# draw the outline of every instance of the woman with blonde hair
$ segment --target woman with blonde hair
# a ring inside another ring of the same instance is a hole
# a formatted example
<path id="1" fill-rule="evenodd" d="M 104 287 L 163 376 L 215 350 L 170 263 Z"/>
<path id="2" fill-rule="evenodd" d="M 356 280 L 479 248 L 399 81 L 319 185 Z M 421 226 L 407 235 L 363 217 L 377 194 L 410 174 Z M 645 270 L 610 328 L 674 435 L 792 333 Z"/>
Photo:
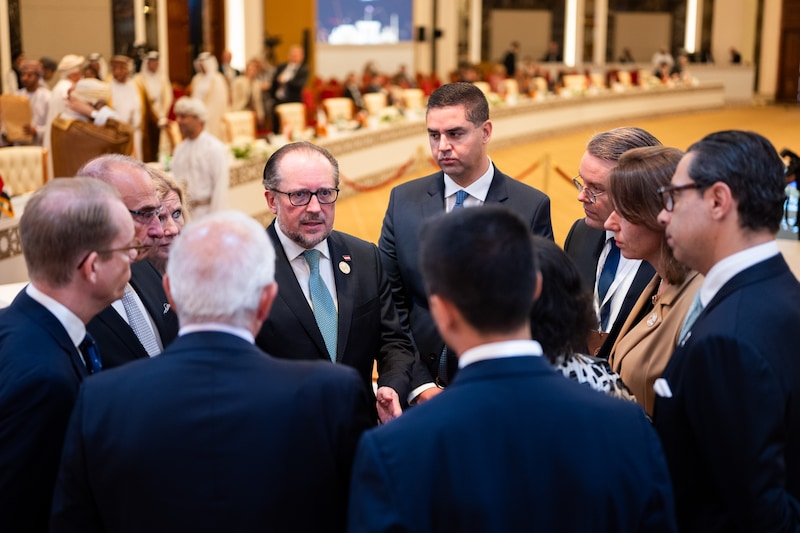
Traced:
<path id="1" fill-rule="evenodd" d="M 702 284 L 703 276 L 676 261 L 667 243 L 664 227 L 658 222 L 657 217 L 662 208 L 662 200 L 656 189 L 669 184 L 683 152 L 675 148 L 655 146 L 633 149 L 625 152 L 610 173 L 608 190 L 614 209 L 605 223 L 605 228 L 614 232 L 614 237 L 622 255 L 629 259 L 641 259 L 651 264 L 656 271 L 656 275 L 644 290 L 621 329 L 620 334 L 610 353 L 609 362 L 648 413 L 652 416 L 654 396 L 653 384 L 661 375 L 677 344 L 683 322 L 696 292 Z"/>
<path id="2" fill-rule="evenodd" d="M 148 258 L 153 265 L 163 276 L 166 271 L 170 247 L 174 239 L 178 236 L 189 219 L 188 206 L 188 198 L 179 184 L 171 177 L 162 171 L 152 168 L 147 169 L 156 186 L 156 191 L 162 207 L 159 217 L 164 231 L 164 236 L 159 242 L 157 249 L 152 252 Z"/>

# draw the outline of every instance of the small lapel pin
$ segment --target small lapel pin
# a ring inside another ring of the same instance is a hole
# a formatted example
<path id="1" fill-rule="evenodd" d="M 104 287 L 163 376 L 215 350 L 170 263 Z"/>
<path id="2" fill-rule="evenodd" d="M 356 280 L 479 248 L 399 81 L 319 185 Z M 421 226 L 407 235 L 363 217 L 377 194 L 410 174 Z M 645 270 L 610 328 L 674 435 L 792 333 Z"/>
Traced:
<path id="1" fill-rule="evenodd" d="M 341 261 L 338 266 L 341 272 L 346 275 L 350 273 L 351 272 L 351 268 L 349 264 L 345 261 Z"/>
<path id="2" fill-rule="evenodd" d="M 163 314 L 167 314 L 169 312 L 170 308 L 170 304 L 168 303 L 164 303 L 163 306 Z"/>
<path id="3" fill-rule="evenodd" d="M 668 383 L 666 379 L 662 378 L 659 378 L 655 380 L 653 387 L 654 390 L 657 395 L 664 398 L 672 398 L 672 393 Z"/>

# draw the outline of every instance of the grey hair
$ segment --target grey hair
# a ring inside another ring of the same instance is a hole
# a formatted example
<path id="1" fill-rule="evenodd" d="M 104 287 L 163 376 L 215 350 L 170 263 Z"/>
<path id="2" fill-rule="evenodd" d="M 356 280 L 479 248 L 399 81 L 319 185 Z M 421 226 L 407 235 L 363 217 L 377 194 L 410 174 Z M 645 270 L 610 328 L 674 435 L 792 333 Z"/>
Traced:
<path id="1" fill-rule="evenodd" d="M 215 213 L 187 225 L 173 243 L 167 268 L 170 292 L 176 306 L 182 325 L 195 323 L 216 322 L 238 327 L 248 327 L 258 308 L 263 288 L 274 282 L 275 266 L 275 251 L 263 227 L 252 218 L 238 211 L 229 210 Z"/>

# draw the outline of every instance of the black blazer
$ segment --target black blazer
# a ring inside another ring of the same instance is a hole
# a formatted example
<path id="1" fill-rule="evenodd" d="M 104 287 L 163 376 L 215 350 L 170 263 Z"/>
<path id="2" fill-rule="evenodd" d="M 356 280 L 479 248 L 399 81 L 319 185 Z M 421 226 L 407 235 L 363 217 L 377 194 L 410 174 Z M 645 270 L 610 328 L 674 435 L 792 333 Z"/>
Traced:
<path id="1" fill-rule="evenodd" d="M 597 265 L 606 240 L 605 230 L 598 230 L 587 226 L 584 219 L 579 219 L 571 227 L 564 244 L 564 250 L 576 265 L 587 288 L 592 292 L 595 286 Z M 617 317 L 599 351 L 596 356 L 607 359 L 624 323 L 644 289 L 656 273 L 654 268 L 647 261 L 642 261 L 626 294 Z"/>
<path id="2" fill-rule="evenodd" d="M 241 338 L 221 332 L 196 332 L 180 337 L 160 356 L 94 375 L 81 390 L 64 445 L 64 452 L 53 504 L 52 531 L 78 533 L 168 531 L 202 532 L 289 531 L 344 531 L 350 469 L 359 435 L 370 425 L 369 398 L 353 368 L 282 360 L 268 356 Z M 309 497 L 319 499 L 310 510 Z"/>
<path id="3" fill-rule="evenodd" d="M 81 382 L 88 374 L 80 355 L 66 331 L 56 317 L 23 290 L 16 297 L 10 306 L 0 311 L 0 496 L 0 532 L 47 532 L 48 518 L 66 428 Z"/>
<path id="4" fill-rule="evenodd" d="M 800 328 L 800 285 L 783 258 L 778 255 L 742 271 L 727 282 L 712 299 L 694 323 L 687 339 L 675 351 L 663 373 L 672 397 L 656 396 L 654 407 L 654 424 L 661 438 L 673 482 L 679 529 L 686 532 L 759 531 L 796 531 L 800 522 L 800 357 L 796 336 Z"/>
<path id="5" fill-rule="evenodd" d="M 129 325 L 112 306 L 108 306 L 87 324 L 87 329 L 95 339 L 99 349 L 104 369 L 113 368 L 137 359 L 148 358 L 148 354 Z M 131 265 L 131 285 L 141 299 L 148 313 L 155 323 L 158 333 L 165 349 L 176 338 L 179 329 L 177 316 L 170 307 L 163 288 L 161 275 L 149 261 L 139 261 Z"/>
<path id="6" fill-rule="evenodd" d="M 368 388 L 372 391 L 372 376 L 373 362 L 377 360 L 378 386 L 388 386 L 398 392 L 401 402 L 405 402 L 410 391 L 411 368 L 414 360 L 414 350 L 411 341 L 401 327 L 388 282 L 381 265 L 377 248 L 373 244 L 334 230 L 328 238 L 338 302 L 338 319 L 337 362 L 355 368 Z M 279 288 L 276 300 L 256 339 L 256 344 L 265 351 L 278 358 L 331 361 L 311 309 L 296 278 L 276 232 L 274 222 L 266 230 L 276 249 L 276 279 Z"/>
<path id="7" fill-rule="evenodd" d="M 308 80 L 310 71 L 307 64 L 303 63 L 296 71 L 294 77 L 285 84 L 285 96 L 282 100 L 277 98 L 277 94 L 280 84 L 277 80 L 280 75 L 287 67 L 289 63 L 282 63 L 277 68 L 275 72 L 270 90 L 271 95 L 277 104 L 289 102 L 302 102 L 302 90 L 305 86 Z"/>
<path id="8" fill-rule="evenodd" d="M 404 327 L 410 328 L 422 365 L 416 365 L 414 378 L 412 388 L 431 381 L 438 373 L 438 362 L 444 346 L 430 314 L 422 278 L 418 268 L 419 234 L 423 221 L 445 212 L 444 189 L 444 173 L 439 172 L 395 187 L 391 192 L 379 242 L 382 262 L 391 282 L 393 295 Z M 496 168 L 486 199 L 486 203 L 496 203 L 506 207 L 521 217 L 528 225 L 532 233 L 553 239 L 549 196 L 504 174 Z M 449 374 L 454 374 L 458 360 L 452 355 L 448 361 Z"/>

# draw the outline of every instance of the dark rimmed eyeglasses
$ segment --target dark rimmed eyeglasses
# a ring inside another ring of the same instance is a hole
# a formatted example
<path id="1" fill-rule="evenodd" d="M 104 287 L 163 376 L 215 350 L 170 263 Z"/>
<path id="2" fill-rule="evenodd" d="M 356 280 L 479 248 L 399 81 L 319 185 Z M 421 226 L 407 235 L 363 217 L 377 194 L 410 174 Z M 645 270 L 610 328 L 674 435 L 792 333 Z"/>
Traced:
<path id="1" fill-rule="evenodd" d="M 669 185 L 658 188 L 656 192 L 661 196 L 662 206 L 668 212 L 672 212 L 674 208 L 676 192 L 677 193 L 684 190 L 695 189 L 702 189 L 701 185 L 694 183 L 690 183 L 682 185 Z"/>
<path id="2" fill-rule="evenodd" d="M 287 195 L 291 204 L 294 206 L 304 206 L 310 203 L 312 196 L 316 196 L 319 203 L 324 205 L 333 203 L 337 200 L 339 189 L 337 188 L 321 188 L 316 191 L 303 190 L 291 192 L 286 192 L 275 189 L 271 191 Z"/>
<path id="3" fill-rule="evenodd" d="M 89 251 L 78 264 L 77 269 L 80 270 L 91 254 L 95 252 L 99 255 L 105 255 L 116 252 L 128 252 L 135 249 L 138 255 L 150 249 L 152 245 L 145 245 L 138 242 L 122 247 L 104 250 L 97 250 Z"/>
<path id="4" fill-rule="evenodd" d="M 163 206 L 152 208 L 146 208 L 139 210 L 134 210 L 128 209 L 129 213 L 133 216 L 134 219 L 141 223 L 145 224 L 150 222 L 154 217 L 158 217 L 162 210 Z"/>
<path id="5" fill-rule="evenodd" d="M 597 197 L 606 194 L 606 191 L 600 192 L 593 191 L 593 190 L 586 186 L 581 176 L 579 175 L 571 179 L 579 193 L 584 192 L 590 203 L 595 204 L 597 200 Z"/>

